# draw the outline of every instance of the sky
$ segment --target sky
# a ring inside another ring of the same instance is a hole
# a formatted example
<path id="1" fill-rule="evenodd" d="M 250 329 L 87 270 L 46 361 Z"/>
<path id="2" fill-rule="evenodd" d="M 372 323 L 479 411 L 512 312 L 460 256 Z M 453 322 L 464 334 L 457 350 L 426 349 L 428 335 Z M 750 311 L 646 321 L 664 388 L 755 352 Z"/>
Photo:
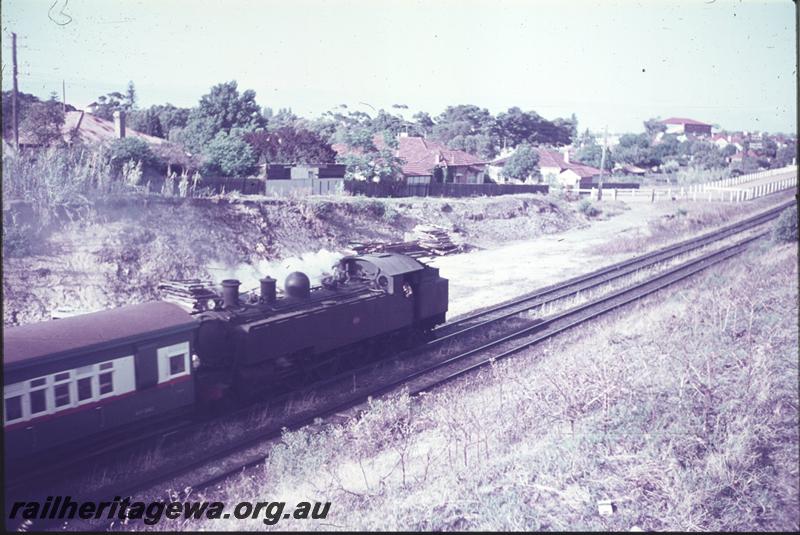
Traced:
<path id="1" fill-rule="evenodd" d="M 261 107 L 288 108 L 300 116 L 313 117 L 342 104 L 368 113 L 397 104 L 407 105 L 406 117 L 421 109 L 437 116 L 448 105 L 475 104 L 496 114 L 513 106 L 535 111 L 550 119 L 576 114 L 580 129 L 642 132 L 642 121 L 652 117 L 689 117 L 730 130 L 754 130 L 789 133 L 797 131 L 796 6 L 791 0 L 601 0 L 538 1 L 528 0 L 224 0 L 2 0 L 2 87 L 11 88 L 11 31 L 18 34 L 19 90 L 44 98 L 66 85 L 66 101 L 80 109 L 108 91 L 123 91 L 132 79 L 142 106 L 167 103 L 191 107 L 215 84 L 236 79 L 241 90 L 254 89 Z"/>

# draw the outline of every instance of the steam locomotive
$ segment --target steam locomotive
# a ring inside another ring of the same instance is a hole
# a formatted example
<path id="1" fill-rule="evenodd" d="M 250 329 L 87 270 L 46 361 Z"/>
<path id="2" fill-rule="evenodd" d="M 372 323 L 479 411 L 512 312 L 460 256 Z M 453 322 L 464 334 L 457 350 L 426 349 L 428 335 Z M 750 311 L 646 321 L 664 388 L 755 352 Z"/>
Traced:
<path id="1" fill-rule="evenodd" d="M 444 323 L 448 304 L 448 281 L 436 269 L 407 256 L 392 253 L 347 256 L 341 259 L 321 285 L 313 289 L 306 274 L 293 272 L 285 280 L 283 295 L 278 295 L 275 278 L 265 277 L 260 281 L 260 293 L 239 294 L 239 280 L 223 280 L 221 292 L 208 291 L 192 303 L 164 300 L 5 329 L 3 345 L 4 365 L 4 433 L 7 459 L 19 458 L 107 432 L 129 428 L 230 399 L 279 389 L 292 377 L 305 377 L 316 370 L 334 368 L 368 344 L 385 340 L 404 341 Z"/>

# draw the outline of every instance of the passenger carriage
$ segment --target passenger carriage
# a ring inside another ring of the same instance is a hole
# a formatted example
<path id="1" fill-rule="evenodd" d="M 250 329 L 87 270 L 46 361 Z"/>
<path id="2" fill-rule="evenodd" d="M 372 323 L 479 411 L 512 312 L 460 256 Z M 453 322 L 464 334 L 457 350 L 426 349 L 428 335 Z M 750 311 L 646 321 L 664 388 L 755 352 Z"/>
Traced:
<path id="1" fill-rule="evenodd" d="M 3 346 L 4 374 L 4 427 L 6 458 L 9 459 L 55 448 L 62 444 L 86 438 L 103 431 L 120 430 L 142 420 L 165 416 L 194 406 L 194 390 L 191 358 L 197 321 L 178 306 L 164 302 L 148 302 L 105 311 L 5 329 Z"/>

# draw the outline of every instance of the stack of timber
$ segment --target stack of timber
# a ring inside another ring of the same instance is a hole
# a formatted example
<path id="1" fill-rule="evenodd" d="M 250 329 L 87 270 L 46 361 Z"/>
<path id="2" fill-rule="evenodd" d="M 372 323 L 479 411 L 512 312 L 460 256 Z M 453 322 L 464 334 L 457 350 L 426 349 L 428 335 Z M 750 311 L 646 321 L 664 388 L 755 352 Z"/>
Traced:
<path id="1" fill-rule="evenodd" d="M 180 280 L 166 280 L 161 282 L 157 288 L 161 291 L 164 296 L 165 300 L 171 301 L 175 303 L 193 308 L 209 299 L 217 298 L 218 296 L 214 291 L 210 289 L 211 282 L 198 279 L 182 279 Z"/>
<path id="2" fill-rule="evenodd" d="M 460 247 L 453 243 L 448 232 L 443 227 L 418 225 L 413 231 L 417 238 L 409 241 L 399 242 L 386 242 L 350 243 L 350 247 L 358 254 L 366 254 L 388 252 L 400 253 L 416 258 L 446 255 L 460 251 Z"/>

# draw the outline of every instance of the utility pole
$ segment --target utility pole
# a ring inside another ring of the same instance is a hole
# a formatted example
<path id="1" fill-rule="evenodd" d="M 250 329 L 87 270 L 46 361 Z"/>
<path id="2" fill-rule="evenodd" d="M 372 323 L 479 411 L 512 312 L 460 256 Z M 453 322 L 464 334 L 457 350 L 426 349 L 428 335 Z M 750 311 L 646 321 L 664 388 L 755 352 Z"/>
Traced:
<path id="1" fill-rule="evenodd" d="M 17 34 L 12 32 L 12 50 L 13 72 L 13 83 L 12 106 L 12 117 L 14 141 L 15 147 L 18 151 L 19 147 L 18 96 L 18 85 L 17 78 L 18 74 L 17 55 L 17 48 L 16 44 Z"/>
<path id="2" fill-rule="evenodd" d="M 65 89 L 65 80 L 62 79 L 62 113 L 66 114 L 66 108 Z"/>
<path id="3" fill-rule="evenodd" d="M 606 159 L 607 145 L 607 124 L 604 131 L 604 139 L 601 156 L 600 175 L 598 186 L 598 201 L 602 200 L 603 186 L 603 182 L 604 168 Z"/>

